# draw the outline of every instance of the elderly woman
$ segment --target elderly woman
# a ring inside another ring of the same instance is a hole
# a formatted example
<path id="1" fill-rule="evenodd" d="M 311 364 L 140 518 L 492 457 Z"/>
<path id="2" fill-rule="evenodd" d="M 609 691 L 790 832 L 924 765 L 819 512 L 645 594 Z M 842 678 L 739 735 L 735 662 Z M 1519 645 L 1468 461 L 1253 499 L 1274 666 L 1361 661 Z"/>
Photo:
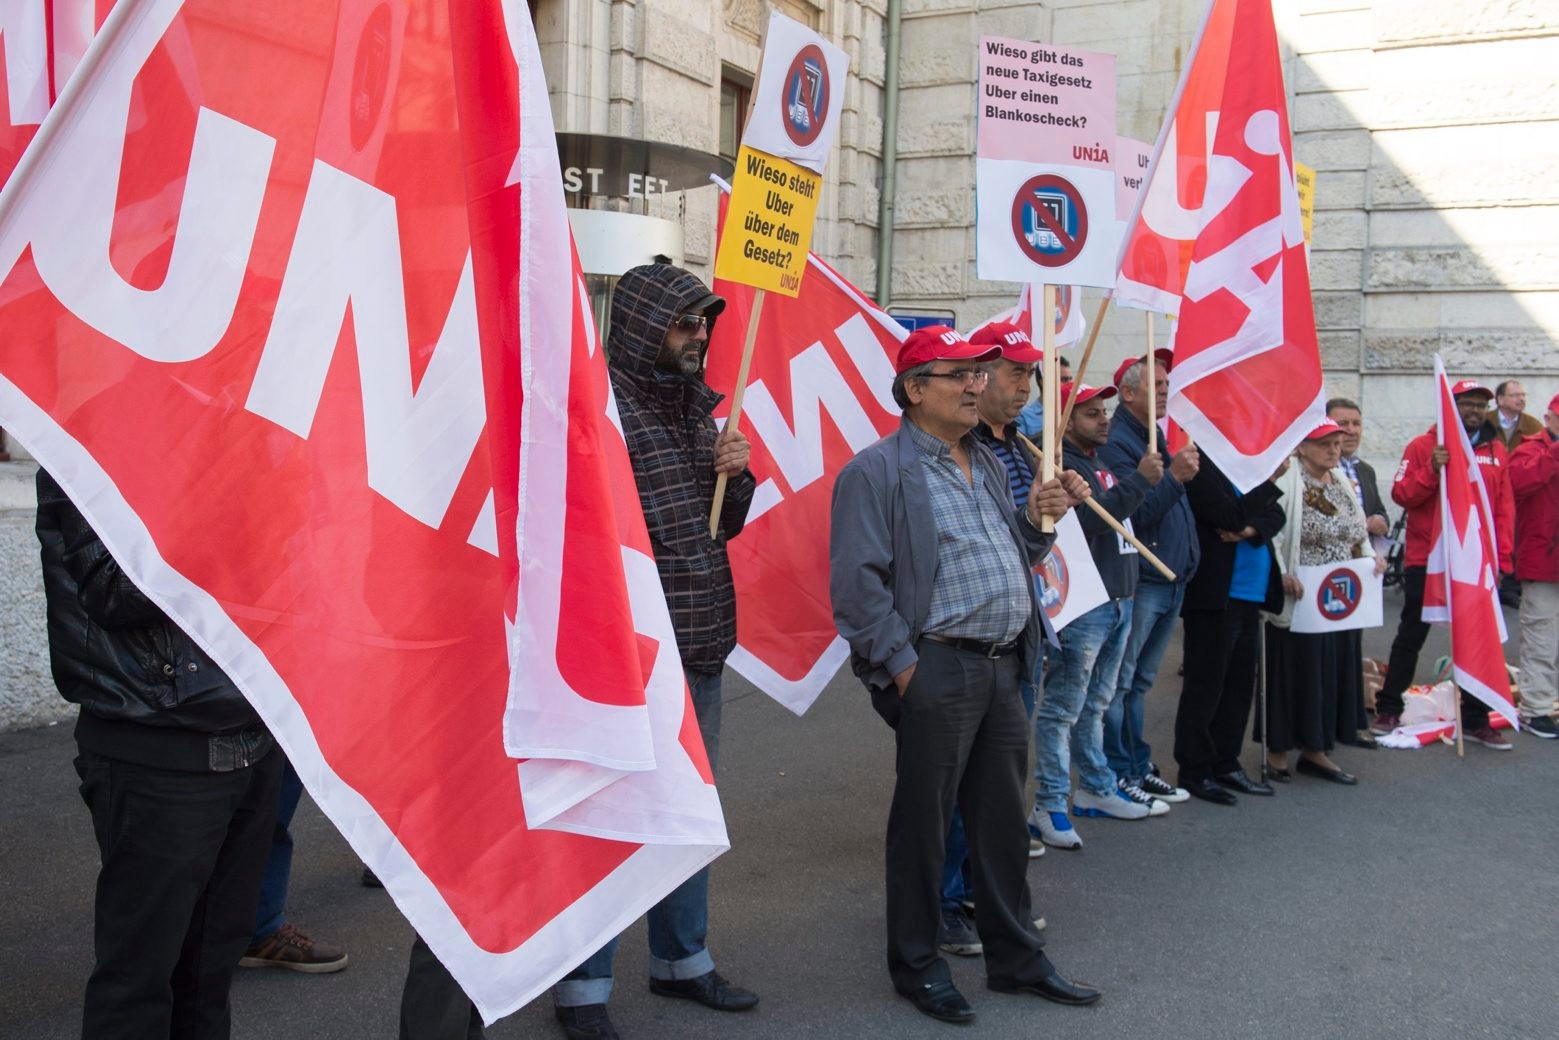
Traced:
<path id="1" fill-rule="evenodd" d="M 1357 782 L 1327 755 L 1338 740 L 1352 744 L 1365 721 L 1362 712 L 1362 657 L 1358 631 L 1303 634 L 1289 631 L 1294 601 L 1307 593 L 1296 576 L 1297 567 L 1332 565 L 1375 555 L 1367 535 L 1366 521 L 1346 472 L 1339 467 L 1344 430 L 1330 418 L 1304 438 L 1296 453 L 1299 465 L 1290 468 L 1280 484 L 1287 522 L 1273 545 L 1283 574 L 1285 601 L 1283 612 L 1269 616 L 1266 624 L 1268 707 L 1266 723 L 1268 752 L 1267 777 L 1282 782 L 1289 782 L 1288 754 L 1299 749 L 1297 772 L 1351 786 Z M 1384 559 L 1376 558 L 1376 572 L 1383 570 Z"/>

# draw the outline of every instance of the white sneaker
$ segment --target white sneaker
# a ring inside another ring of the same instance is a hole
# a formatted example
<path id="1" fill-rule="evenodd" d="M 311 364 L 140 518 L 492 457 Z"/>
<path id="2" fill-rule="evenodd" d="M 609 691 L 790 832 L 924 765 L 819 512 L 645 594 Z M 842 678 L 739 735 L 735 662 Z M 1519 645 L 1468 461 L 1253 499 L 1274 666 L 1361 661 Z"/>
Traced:
<path id="1" fill-rule="evenodd" d="M 1150 814 L 1149 806 L 1136 803 L 1117 790 L 1104 795 L 1096 794 L 1084 788 L 1079 788 L 1073 798 L 1073 814 L 1077 816 L 1103 817 L 1124 820 L 1138 820 L 1147 818 Z"/>
<path id="2" fill-rule="evenodd" d="M 1142 787 L 1130 784 L 1123 780 L 1118 780 L 1117 785 L 1118 791 L 1129 800 L 1137 804 L 1147 806 L 1151 817 L 1166 815 L 1170 808 L 1168 803 L 1147 793 Z"/>
<path id="3" fill-rule="evenodd" d="M 1175 786 L 1162 779 L 1159 775 L 1151 773 L 1144 777 L 1138 786 L 1148 794 L 1172 804 L 1184 802 L 1190 799 L 1190 793 L 1183 788 Z"/>
<path id="4" fill-rule="evenodd" d="M 1041 838 L 1030 835 L 1028 858 L 1033 859 L 1041 858 L 1045 855 L 1046 847 Z"/>
<path id="5" fill-rule="evenodd" d="M 1030 814 L 1029 825 L 1031 837 L 1038 836 L 1045 845 L 1072 850 L 1080 849 L 1083 843 L 1081 837 L 1073 827 L 1065 813 L 1046 812 L 1037 808 Z"/>

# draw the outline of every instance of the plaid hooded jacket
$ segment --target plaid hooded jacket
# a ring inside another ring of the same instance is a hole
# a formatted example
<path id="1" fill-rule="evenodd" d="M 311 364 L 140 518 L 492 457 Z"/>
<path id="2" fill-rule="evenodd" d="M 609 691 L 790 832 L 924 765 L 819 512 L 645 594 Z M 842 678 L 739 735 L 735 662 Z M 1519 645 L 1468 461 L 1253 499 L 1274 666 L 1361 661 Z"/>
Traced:
<path id="1" fill-rule="evenodd" d="M 723 305 L 695 275 L 669 264 L 651 264 L 624 273 L 613 294 L 607 365 L 655 556 L 684 666 L 693 671 L 718 674 L 736 641 L 735 595 L 725 544 L 742 530 L 756 485 L 749 470 L 728 479 L 718 538 L 709 538 L 709 516 L 715 487 L 714 448 L 718 432 L 710 413 L 723 398 L 701 380 L 657 371 L 654 365 L 672 320 L 689 308 L 703 304 L 710 328 Z"/>

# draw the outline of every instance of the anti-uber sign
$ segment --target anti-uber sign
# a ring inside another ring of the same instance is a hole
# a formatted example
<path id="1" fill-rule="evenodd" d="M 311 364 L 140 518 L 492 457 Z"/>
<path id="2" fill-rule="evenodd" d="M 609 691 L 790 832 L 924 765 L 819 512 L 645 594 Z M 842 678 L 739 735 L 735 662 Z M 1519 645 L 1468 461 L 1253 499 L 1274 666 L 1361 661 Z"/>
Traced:
<path id="1" fill-rule="evenodd" d="M 1038 284 L 1109 286 L 1114 283 L 1117 243 L 1115 174 L 1111 156 L 1115 149 L 1115 56 L 999 37 L 980 38 L 977 116 L 977 268 L 979 278 Z"/>
<path id="2" fill-rule="evenodd" d="M 715 277 L 795 297 L 805 273 L 824 166 L 837 134 L 848 66 L 848 56 L 817 33 L 775 12 L 770 19 L 750 116 L 736 162 L 727 217 L 716 253 Z"/>

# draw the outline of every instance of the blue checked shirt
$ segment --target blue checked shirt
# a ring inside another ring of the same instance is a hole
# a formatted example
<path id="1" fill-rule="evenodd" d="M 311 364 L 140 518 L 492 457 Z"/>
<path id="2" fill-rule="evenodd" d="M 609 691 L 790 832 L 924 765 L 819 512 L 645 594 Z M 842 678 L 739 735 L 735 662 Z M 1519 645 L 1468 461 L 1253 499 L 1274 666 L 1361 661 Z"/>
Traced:
<path id="1" fill-rule="evenodd" d="M 933 517 L 938 533 L 937 563 L 925 633 L 1003 643 L 1019 637 L 1033 609 L 1028 586 L 1029 572 L 996 499 L 985 488 L 981 467 L 972 466 L 973 484 L 966 478 L 945 442 L 909 423 L 908 431 L 924 465 Z M 968 439 L 971 449 L 975 442 L 972 435 Z"/>

